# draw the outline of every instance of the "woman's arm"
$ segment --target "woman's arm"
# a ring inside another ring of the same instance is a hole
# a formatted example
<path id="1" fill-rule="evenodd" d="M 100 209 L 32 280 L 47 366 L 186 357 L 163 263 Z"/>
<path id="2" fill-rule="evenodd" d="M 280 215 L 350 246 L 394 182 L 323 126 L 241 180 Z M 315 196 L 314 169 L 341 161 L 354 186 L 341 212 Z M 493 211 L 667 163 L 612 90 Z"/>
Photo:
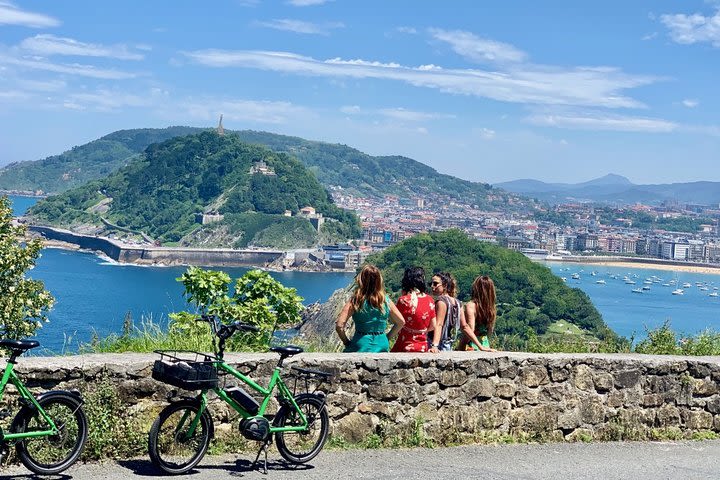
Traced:
<path id="1" fill-rule="evenodd" d="M 347 346 L 350 342 L 346 334 L 345 329 L 347 321 L 353 312 L 352 302 L 348 301 L 344 306 L 337 319 L 336 320 L 336 331 L 343 344 Z"/>
<path id="2" fill-rule="evenodd" d="M 491 351 L 493 350 L 483 346 L 475 334 L 476 309 L 475 302 L 471 301 L 465 304 L 465 314 L 460 316 L 461 329 L 468 339 L 476 345 L 481 351 Z"/>
<path id="3" fill-rule="evenodd" d="M 435 302 L 435 307 L 436 316 L 435 327 L 433 331 L 432 344 L 429 352 L 435 353 L 439 353 L 438 347 L 441 341 L 442 331 L 448 307 L 444 301 L 439 300 Z"/>
<path id="4" fill-rule="evenodd" d="M 404 325 L 405 321 L 402 315 L 395 304 L 388 302 L 390 309 L 390 319 L 393 324 L 393 327 L 387 335 L 389 340 L 393 339 L 397 336 Z"/>

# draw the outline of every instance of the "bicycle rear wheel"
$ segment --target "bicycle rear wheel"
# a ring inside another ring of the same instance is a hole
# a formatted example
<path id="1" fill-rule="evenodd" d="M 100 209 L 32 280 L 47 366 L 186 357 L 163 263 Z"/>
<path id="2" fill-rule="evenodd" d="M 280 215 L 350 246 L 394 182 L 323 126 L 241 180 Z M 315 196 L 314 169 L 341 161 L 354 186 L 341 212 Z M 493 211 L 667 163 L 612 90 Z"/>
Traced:
<path id="1" fill-rule="evenodd" d="M 180 474 L 185 473 L 193 468 L 200 462 L 207 450 L 213 433 L 212 418 L 206 409 L 199 418 L 193 432 L 189 433 L 200 408 L 199 402 L 188 400 L 170 404 L 163 410 L 153 424 L 149 434 L 149 454 L 152 461 L 157 467 L 169 474 Z"/>
<path id="2" fill-rule="evenodd" d="M 87 418 L 81 407 L 81 400 L 70 393 L 59 391 L 47 394 L 38 399 L 39 404 L 52 420 L 58 430 L 56 434 L 39 437 L 23 439 L 16 444 L 16 451 L 21 461 L 28 469 L 37 474 L 44 475 L 56 474 L 65 470 L 73 464 L 81 454 L 88 435 Z M 21 433 L 49 430 L 50 426 L 38 410 L 27 409 L 20 412 L 14 421 L 11 428 L 14 433 Z"/>
<path id="3" fill-rule="evenodd" d="M 317 456 L 322 449 L 327 439 L 329 431 L 329 418 L 324 400 L 320 396 L 309 394 L 302 394 L 295 397 L 295 401 L 307 420 L 308 424 L 306 430 L 295 432 L 277 432 L 275 436 L 277 449 L 283 458 L 292 463 L 305 463 Z M 283 427 L 302 426 L 303 422 L 298 412 L 294 407 L 286 405 L 277 413 L 275 427 Z"/>

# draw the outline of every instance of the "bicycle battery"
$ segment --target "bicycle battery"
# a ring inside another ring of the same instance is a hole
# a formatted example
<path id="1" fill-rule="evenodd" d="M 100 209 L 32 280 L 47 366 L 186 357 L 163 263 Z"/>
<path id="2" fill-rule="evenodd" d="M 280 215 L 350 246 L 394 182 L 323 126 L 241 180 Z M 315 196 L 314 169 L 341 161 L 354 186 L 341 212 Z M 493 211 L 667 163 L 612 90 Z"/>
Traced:
<path id="1" fill-rule="evenodd" d="M 236 386 L 232 386 L 225 389 L 225 393 L 227 394 L 241 406 L 247 412 L 252 415 L 256 415 L 258 411 L 260 406 L 258 402 L 246 391 L 240 387 Z"/>

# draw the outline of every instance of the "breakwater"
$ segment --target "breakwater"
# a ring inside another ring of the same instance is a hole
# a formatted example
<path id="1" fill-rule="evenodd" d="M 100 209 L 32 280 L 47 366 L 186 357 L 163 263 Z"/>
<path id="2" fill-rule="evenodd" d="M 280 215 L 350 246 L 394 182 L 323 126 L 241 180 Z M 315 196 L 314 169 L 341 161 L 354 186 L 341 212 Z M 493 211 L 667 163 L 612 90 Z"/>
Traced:
<path id="1" fill-rule="evenodd" d="M 136 246 L 124 244 L 108 238 L 80 234 L 66 230 L 44 226 L 30 225 L 29 230 L 39 234 L 48 239 L 73 244 L 85 249 L 100 252 L 109 258 L 118 262 L 142 265 L 187 265 L 210 266 L 264 266 L 271 263 L 284 255 L 283 251 L 267 250 L 204 249 L 196 248 L 164 247 Z"/>
<path id="2" fill-rule="evenodd" d="M 446 352 L 439 354 L 303 354 L 290 360 L 293 364 L 334 372 L 334 379 L 320 387 L 328 393 L 328 407 L 332 422 L 332 435 L 353 443 L 361 443 L 374 435 L 383 437 L 419 435 L 439 444 L 507 437 L 542 439 L 556 441 L 645 439 L 690 437 L 699 432 L 720 432 L 720 357 L 692 357 L 613 354 L 551 354 Z M 95 354 L 64 357 L 22 358 L 17 367 L 30 385 L 44 389 L 73 388 L 88 391 L 108 383 L 121 399 L 123 409 L 140 429 L 147 429 L 164 404 L 169 387 L 150 378 L 154 354 Z M 227 354 L 227 360 L 261 383 L 268 381 L 277 360 L 275 354 Z M 219 432 L 237 433 L 229 423 L 233 417 L 224 406 L 214 401 L 211 408 Z"/>

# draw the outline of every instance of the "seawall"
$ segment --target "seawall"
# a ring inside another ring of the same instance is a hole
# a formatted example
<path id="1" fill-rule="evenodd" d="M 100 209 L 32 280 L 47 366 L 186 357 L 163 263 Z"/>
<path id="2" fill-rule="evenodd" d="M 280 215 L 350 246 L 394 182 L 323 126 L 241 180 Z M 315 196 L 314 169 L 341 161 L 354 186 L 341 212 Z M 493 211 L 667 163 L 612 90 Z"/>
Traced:
<path id="1" fill-rule="evenodd" d="M 285 362 L 334 372 L 334 379 L 321 387 L 328 393 L 328 407 L 332 422 L 332 435 L 350 442 L 364 443 L 371 436 L 392 436 L 421 435 L 440 444 L 506 436 L 563 441 L 596 439 L 607 440 L 691 437 L 699 432 L 720 432 L 720 357 L 691 357 L 612 354 L 547 354 L 460 352 L 448 352 L 439 354 L 302 354 Z M 167 401 L 166 394 L 171 388 L 150 378 L 154 354 L 94 354 L 64 357 L 22 358 L 17 362 L 22 378 L 38 389 L 76 388 L 86 393 L 99 385 L 110 384 L 120 397 L 125 412 L 145 431 Z M 277 360 L 276 354 L 228 354 L 227 360 L 265 385 Z M 231 417 L 225 406 L 214 403 L 211 408 L 219 432 L 238 432 L 227 423 Z"/>
<path id="2" fill-rule="evenodd" d="M 133 246 L 121 243 L 108 238 L 80 234 L 65 230 L 43 226 L 30 225 L 29 230 L 37 233 L 48 239 L 60 241 L 76 245 L 83 249 L 101 252 L 108 257 L 121 263 L 129 263 L 141 265 L 187 265 L 210 266 L 263 266 L 272 262 L 283 256 L 284 252 L 275 250 L 255 250 L 213 249 Z"/>

